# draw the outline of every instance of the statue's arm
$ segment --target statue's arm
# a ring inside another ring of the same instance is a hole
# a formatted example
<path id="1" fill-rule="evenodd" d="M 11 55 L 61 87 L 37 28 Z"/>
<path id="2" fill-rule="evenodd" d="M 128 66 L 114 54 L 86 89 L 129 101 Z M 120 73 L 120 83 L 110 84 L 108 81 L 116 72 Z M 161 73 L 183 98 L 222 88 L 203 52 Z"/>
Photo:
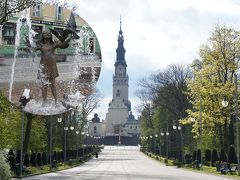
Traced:
<path id="1" fill-rule="evenodd" d="M 23 51 L 27 53 L 32 54 L 32 53 L 37 51 L 42 49 L 39 47 L 33 47 L 35 48 L 30 47 L 26 48 L 28 47 L 22 47 L 17 49 L 20 51 Z"/>
<path id="2" fill-rule="evenodd" d="M 33 50 L 35 52 L 39 50 L 40 50 L 42 49 L 38 46 L 36 47 L 34 47 Z"/>
<path id="3" fill-rule="evenodd" d="M 17 49 L 19 50 L 17 51 L 23 51 L 30 54 L 31 52 L 31 48 L 22 47 Z"/>

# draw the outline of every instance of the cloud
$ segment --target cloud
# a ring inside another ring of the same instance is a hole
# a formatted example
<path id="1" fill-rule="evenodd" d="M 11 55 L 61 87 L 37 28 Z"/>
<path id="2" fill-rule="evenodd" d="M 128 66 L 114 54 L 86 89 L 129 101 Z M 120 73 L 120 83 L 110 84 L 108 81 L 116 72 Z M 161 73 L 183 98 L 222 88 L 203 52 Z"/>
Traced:
<path id="1" fill-rule="evenodd" d="M 225 24 L 233 27 L 239 29 L 240 25 L 239 21 L 240 13 L 240 3 L 235 0 L 200 0 L 146 0 L 101 0 L 81 0 L 79 4 L 78 14 L 88 22 L 96 34 L 100 43 L 103 58 L 102 69 L 99 81 L 97 85 L 104 95 L 108 98 L 112 96 L 112 75 L 114 72 L 114 64 L 116 56 L 117 41 L 117 37 L 119 29 L 119 18 L 122 14 L 122 28 L 125 39 L 126 59 L 128 66 L 128 72 L 130 80 L 129 90 L 130 92 L 130 99 L 135 99 L 134 92 L 137 88 L 136 83 L 137 79 L 148 75 L 156 70 L 164 68 L 170 64 L 175 63 L 191 63 L 198 55 L 198 50 L 200 45 L 207 42 L 209 37 L 217 24 Z M 107 112 L 107 107 L 101 107 L 101 111 Z"/>

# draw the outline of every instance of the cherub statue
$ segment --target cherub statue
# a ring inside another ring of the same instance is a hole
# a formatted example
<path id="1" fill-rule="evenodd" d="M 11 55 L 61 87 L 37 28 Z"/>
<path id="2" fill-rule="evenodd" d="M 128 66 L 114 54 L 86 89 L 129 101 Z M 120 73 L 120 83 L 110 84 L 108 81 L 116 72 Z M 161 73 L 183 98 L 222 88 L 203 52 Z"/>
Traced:
<path id="1" fill-rule="evenodd" d="M 55 79 L 59 76 L 55 57 L 55 51 L 58 47 L 59 48 L 63 49 L 68 47 L 69 43 L 72 38 L 72 34 L 69 32 L 65 38 L 61 41 L 54 42 L 50 31 L 43 31 L 41 35 L 41 37 L 40 41 L 36 43 L 38 45 L 37 46 L 33 48 L 32 47 L 24 48 L 19 49 L 30 53 L 33 52 L 39 51 L 41 52 L 41 56 L 40 65 L 39 65 L 37 78 L 40 83 L 42 92 L 43 104 L 43 105 L 46 104 L 47 100 L 47 94 L 48 86 L 50 86 L 52 93 L 53 96 L 55 100 L 55 104 L 57 104 L 57 96 Z"/>

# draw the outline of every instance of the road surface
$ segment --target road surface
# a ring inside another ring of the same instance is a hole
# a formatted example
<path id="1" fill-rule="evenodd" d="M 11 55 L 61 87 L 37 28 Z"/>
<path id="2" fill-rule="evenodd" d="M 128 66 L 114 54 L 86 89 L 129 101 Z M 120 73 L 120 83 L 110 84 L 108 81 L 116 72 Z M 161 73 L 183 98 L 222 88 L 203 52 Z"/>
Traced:
<path id="1" fill-rule="evenodd" d="M 115 180 L 178 180 L 225 180 L 230 178 L 221 176 L 217 176 L 199 173 L 186 170 L 179 168 L 164 165 L 159 162 L 148 157 L 139 151 L 137 147 L 128 147 L 122 146 L 120 147 L 108 146 L 100 153 L 98 159 L 95 158 L 78 167 L 66 170 L 42 175 L 23 178 L 25 180 L 43 180 L 47 179 L 54 180 Z"/>

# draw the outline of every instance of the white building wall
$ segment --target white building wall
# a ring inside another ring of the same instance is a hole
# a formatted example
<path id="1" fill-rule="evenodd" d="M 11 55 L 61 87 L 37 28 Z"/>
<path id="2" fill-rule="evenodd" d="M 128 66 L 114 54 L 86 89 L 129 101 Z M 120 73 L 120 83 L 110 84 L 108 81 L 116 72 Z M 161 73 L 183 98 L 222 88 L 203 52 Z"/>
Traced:
<path id="1" fill-rule="evenodd" d="M 90 122 L 89 125 L 89 135 L 92 136 L 103 136 L 105 134 L 106 128 L 105 123 L 96 123 Z M 96 127 L 96 132 L 94 132 L 94 127 Z"/>

